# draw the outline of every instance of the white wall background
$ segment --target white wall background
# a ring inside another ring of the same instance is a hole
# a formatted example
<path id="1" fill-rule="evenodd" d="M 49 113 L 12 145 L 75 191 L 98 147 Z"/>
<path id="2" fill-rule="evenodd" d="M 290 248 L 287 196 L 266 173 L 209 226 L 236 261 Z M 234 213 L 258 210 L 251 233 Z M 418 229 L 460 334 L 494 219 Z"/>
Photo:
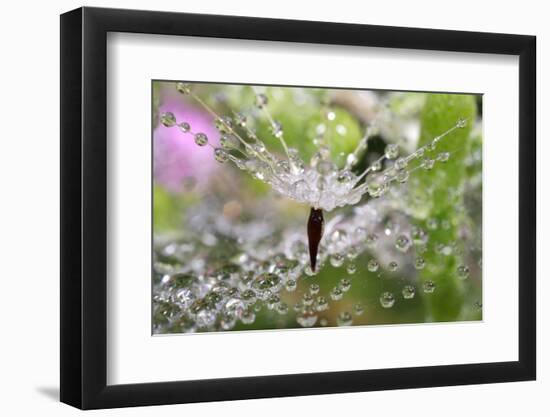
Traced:
<path id="1" fill-rule="evenodd" d="M 2 325 L 0 348 L 0 409 L 3 415 L 76 415 L 77 411 L 58 402 L 59 294 L 59 186 L 59 14 L 82 5 L 77 1 L 61 0 L 53 4 L 38 1 L 4 2 L 0 19 L 1 95 L 0 99 L 1 143 L 0 176 L 2 195 L 0 202 L 0 318 Z M 550 133 L 550 123 L 542 117 L 549 111 L 550 83 L 542 74 L 550 72 L 550 34 L 544 2 L 529 0 L 496 3 L 465 0 L 456 3 L 435 1 L 392 1 L 362 2 L 350 0 L 319 2 L 232 0 L 203 0 L 199 2 L 130 0 L 116 2 L 87 0 L 86 5 L 221 14 L 228 14 L 436 28 L 533 34 L 538 36 L 538 63 L 539 213 L 550 212 L 550 195 L 543 192 L 544 183 L 550 179 L 550 166 L 541 167 L 542 157 L 550 146 L 541 139 Z M 341 413 L 385 415 L 459 416 L 498 415 L 547 415 L 550 411 L 546 396 L 550 389 L 550 362 L 546 356 L 550 343 L 550 308 L 543 295 L 550 292 L 550 285 L 545 278 L 550 272 L 550 268 L 543 258 L 550 248 L 550 219 L 539 214 L 538 322 L 539 376 L 535 382 L 276 399 L 100 411 L 93 415 L 161 416 L 166 415 L 269 415 L 288 416 L 297 414 L 334 415 Z"/>

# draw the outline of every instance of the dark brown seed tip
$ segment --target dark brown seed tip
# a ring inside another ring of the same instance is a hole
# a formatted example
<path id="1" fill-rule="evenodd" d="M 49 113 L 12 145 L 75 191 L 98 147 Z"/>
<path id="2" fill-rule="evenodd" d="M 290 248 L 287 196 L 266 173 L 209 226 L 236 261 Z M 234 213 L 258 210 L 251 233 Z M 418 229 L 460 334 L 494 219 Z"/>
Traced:
<path id="1" fill-rule="evenodd" d="M 324 224 L 323 211 L 320 209 L 316 209 L 312 207 L 310 213 L 307 225 L 308 241 L 309 245 L 310 263 L 312 271 L 315 272 L 316 267 L 316 263 L 319 245 L 323 234 Z"/>

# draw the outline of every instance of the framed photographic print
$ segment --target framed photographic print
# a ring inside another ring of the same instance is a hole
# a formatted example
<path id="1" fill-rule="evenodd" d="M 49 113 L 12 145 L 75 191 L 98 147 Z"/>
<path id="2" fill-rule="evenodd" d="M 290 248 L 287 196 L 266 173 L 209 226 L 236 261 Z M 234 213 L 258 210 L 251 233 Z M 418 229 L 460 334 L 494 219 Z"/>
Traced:
<path id="1" fill-rule="evenodd" d="M 536 375 L 535 258 L 536 237 L 535 186 L 535 38 L 530 36 L 113 9 L 82 8 L 61 15 L 61 401 L 85 409 L 531 380 Z"/>

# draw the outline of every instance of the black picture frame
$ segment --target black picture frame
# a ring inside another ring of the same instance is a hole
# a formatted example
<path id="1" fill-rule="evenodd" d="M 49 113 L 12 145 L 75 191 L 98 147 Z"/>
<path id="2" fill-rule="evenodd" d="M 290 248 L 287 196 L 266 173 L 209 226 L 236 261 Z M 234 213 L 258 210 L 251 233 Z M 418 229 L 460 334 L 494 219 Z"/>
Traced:
<path id="1" fill-rule="evenodd" d="M 335 393 L 533 380 L 536 376 L 536 115 L 536 38 L 532 36 L 288 20 L 96 8 L 85 7 L 63 14 L 61 18 L 61 355 L 61 401 L 82 409 L 89 409 Z M 107 386 L 107 252 L 107 123 L 106 100 L 107 95 L 106 42 L 108 32 L 119 32 L 275 41 L 499 54 L 519 56 L 519 284 L 519 361 L 505 362 L 266 376 Z"/>

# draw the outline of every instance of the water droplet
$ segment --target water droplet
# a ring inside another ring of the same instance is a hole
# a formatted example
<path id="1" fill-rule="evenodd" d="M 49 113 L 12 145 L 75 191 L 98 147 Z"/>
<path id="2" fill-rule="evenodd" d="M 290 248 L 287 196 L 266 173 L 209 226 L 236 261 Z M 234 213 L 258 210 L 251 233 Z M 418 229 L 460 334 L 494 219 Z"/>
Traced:
<path id="1" fill-rule="evenodd" d="M 307 265 L 304 269 L 304 273 L 308 276 L 315 276 L 320 268 L 317 268 L 316 271 L 314 271 L 312 270 L 310 265 Z"/>
<path id="2" fill-rule="evenodd" d="M 236 318 L 234 314 L 230 312 L 223 312 L 220 321 L 220 327 L 224 330 L 230 330 L 235 327 L 236 323 Z"/>
<path id="3" fill-rule="evenodd" d="M 351 287 L 351 281 L 348 279 L 344 278 L 340 280 L 339 287 L 343 292 L 347 292 Z"/>
<path id="4" fill-rule="evenodd" d="M 194 136 L 195 143 L 199 146 L 205 146 L 208 142 L 208 138 L 206 134 L 202 133 L 196 133 Z"/>
<path id="5" fill-rule="evenodd" d="M 415 294 L 416 291 L 414 286 L 410 285 L 405 285 L 402 290 L 402 295 L 404 299 L 410 299 L 414 298 Z"/>
<path id="6" fill-rule="evenodd" d="M 321 296 L 317 297 L 315 308 L 318 312 L 325 311 L 329 308 L 329 304 L 327 299 L 325 297 Z"/>
<path id="7" fill-rule="evenodd" d="M 212 326 L 215 322 L 216 318 L 216 316 L 215 312 L 210 310 L 204 309 L 202 309 L 197 313 L 195 317 L 196 325 L 200 328 L 204 328 Z"/>
<path id="8" fill-rule="evenodd" d="M 424 282 L 423 287 L 423 291 L 428 294 L 430 294 L 434 292 L 436 288 L 436 287 L 435 283 L 431 280 L 428 280 Z"/>
<path id="9" fill-rule="evenodd" d="M 362 315 L 364 312 L 364 308 L 362 304 L 360 303 L 356 303 L 354 306 L 354 313 L 357 315 Z"/>
<path id="10" fill-rule="evenodd" d="M 285 315 L 287 314 L 289 309 L 287 304 L 283 302 L 281 302 L 277 305 L 276 310 L 280 315 Z"/>
<path id="11" fill-rule="evenodd" d="M 242 313 L 241 318 L 240 318 L 243 324 L 250 324 L 254 323 L 256 316 L 253 310 L 249 308 L 250 309 L 247 309 Z"/>
<path id="12" fill-rule="evenodd" d="M 242 113 L 238 113 L 234 116 L 234 120 L 237 125 L 241 127 L 246 127 L 247 121 L 247 116 Z"/>
<path id="13" fill-rule="evenodd" d="M 339 183 L 344 184 L 350 183 L 353 179 L 353 174 L 349 171 L 345 170 L 340 172 L 337 178 L 337 180 Z"/>
<path id="14" fill-rule="evenodd" d="M 164 114 L 163 112 L 160 118 L 161 123 L 166 127 L 172 127 L 177 124 L 176 123 L 176 119 L 173 113 L 169 112 L 165 112 Z"/>
<path id="15" fill-rule="evenodd" d="M 348 326 L 352 325 L 353 320 L 352 315 L 348 312 L 343 312 L 339 314 L 337 318 L 337 322 L 338 326 Z"/>
<path id="16" fill-rule="evenodd" d="M 397 159 L 396 160 L 394 164 L 395 169 L 400 170 L 402 170 L 406 168 L 408 164 L 407 160 L 405 158 L 401 157 Z"/>
<path id="17" fill-rule="evenodd" d="M 409 171 L 405 170 L 401 170 L 396 174 L 395 179 L 400 183 L 404 183 L 408 181 L 409 177 Z"/>
<path id="18" fill-rule="evenodd" d="M 390 292 L 386 292 L 382 293 L 379 299 L 380 303 L 383 308 L 392 308 L 395 302 L 395 298 L 394 295 Z"/>
<path id="19" fill-rule="evenodd" d="M 337 254 L 333 254 L 330 258 L 330 264 L 335 267 L 339 267 L 343 265 L 345 259 L 343 255 L 338 253 Z"/>
<path id="20" fill-rule="evenodd" d="M 393 159 L 397 158 L 397 157 L 399 153 L 399 149 L 397 145 L 395 144 L 388 144 L 385 149 L 385 157 L 390 160 Z"/>
<path id="21" fill-rule="evenodd" d="M 374 259 L 372 259 L 368 261 L 367 265 L 367 269 L 371 272 L 376 272 L 379 268 L 379 262 Z"/>
<path id="22" fill-rule="evenodd" d="M 375 160 L 370 167 L 371 171 L 373 172 L 380 171 L 382 167 L 382 164 L 380 160 Z"/>
<path id="23" fill-rule="evenodd" d="M 386 188 L 385 184 L 382 180 L 377 178 L 377 179 L 370 180 L 367 185 L 367 190 L 370 196 L 374 198 L 378 198 L 379 197 L 385 192 Z"/>
<path id="24" fill-rule="evenodd" d="M 357 164 L 358 160 L 355 154 L 351 153 L 347 155 L 346 160 L 346 164 L 351 167 Z"/>
<path id="25" fill-rule="evenodd" d="M 399 235 L 395 242 L 395 248 L 404 253 L 408 251 L 412 244 L 409 238 L 405 235 Z"/>
<path id="26" fill-rule="evenodd" d="M 269 310 L 273 310 L 279 303 L 281 301 L 279 296 L 275 294 L 274 294 L 267 299 L 266 304 Z"/>
<path id="27" fill-rule="evenodd" d="M 214 151 L 214 157 L 217 162 L 222 163 L 226 162 L 228 159 L 229 158 L 227 152 L 224 150 L 220 148 L 216 148 Z"/>
<path id="28" fill-rule="evenodd" d="M 437 229 L 439 223 L 437 219 L 435 218 L 431 218 L 427 220 L 427 225 L 428 229 L 433 230 Z"/>
<path id="29" fill-rule="evenodd" d="M 309 292 L 313 295 L 318 294 L 320 290 L 319 284 L 313 283 L 311 285 L 310 283 Z"/>
<path id="30" fill-rule="evenodd" d="M 304 309 L 304 307 L 302 303 L 300 302 L 294 303 L 293 310 L 298 313 L 303 311 Z"/>
<path id="31" fill-rule="evenodd" d="M 456 126 L 459 128 L 463 128 L 465 127 L 467 123 L 466 119 L 462 118 L 459 118 L 457 121 Z"/>
<path id="32" fill-rule="evenodd" d="M 427 237 L 428 237 L 425 231 L 421 228 L 417 226 L 413 226 L 411 229 L 411 237 L 415 244 L 419 244 L 424 243 L 427 241 Z"/>
<path id="33" fill-rule="evenodd" d="M 178 126 L 183 133 L 187 133 L 189 132 L 191 128 L 189 123 L 185 122 L 181 122 Z"/>
<path id="34" fill-rule="evenodd" d="M 357 268 L 355 264 L 353 263 L 349 263 L 346 268 L 347 273 L 350 274 L 355 274 L 357 270 Z"/>
<path id="35" fill-rule="evenodd" d="M 276 288 L 279 284 L 281 280 L 276 274 L 270 273 L 263 273 L 256 277 L 251 285 L 256 289 L 261 291 L 270 290 Z"/>
<path id="36" fill-rule="evenodd" d="M 191 86 L 189 83 L 179 82 L 177 83 L 176 84 L 176 90 L 182 94 L 186 94 L 184 95 L 190 94 L 191 90 Z"/>
<path id="37" fill-rule="evenodd" d="M 268 103 L 268 99 L 266 95 L 261 93 L 256 95 L 255 103 L 256 107 L 260 108 L 261 109 L 265 107 Z"/>
<path id="38" fill-rule="evenodd" d="M 437 155 L 437 160 L 441 162 L 447 162 L 449 160 L 450 154 L 449 152 L 442 152 Z"/>
<path id="39" fill-rule="evenodd" d="M 395 261 L 390 261 L 388 265 L 388 270 L 392 272 L 395 272 L 398 268 L 398 263 Z"/>
<path id="40" fill-rule="evenodd" d="M 282 125 L 281 123 L 277 121 L 273 121 L 271 128 L 271 132 L 276 138 L 280 138 L 283 136 L 283 132 Z"/>
<path id="41" fill-rule="evenodd" d="M 469 276 L 469 272 L 470 272 L 468 267 L 464 265 L 460 265 L 457 269 L 457 274 L 459 278 L 463 280 L 468 278 Z"/>
<path id="42" fill-rule="evenodd" d="M 230 133 L 232 129 L 232 121 L 230 117 L 226 116 L 222 116 L 222 117 L 217 118 L 215 122 L 215 126 L 218 131 L 223 134 Z"/>
<path id="43" fill-rule="evenodd" d="M 378 240 L 378 236 L 375 234 L 368 234 L 365 240 L 366 245 L 370 248 L 374 248 L 376 245 Z"/>
<path id="44" fill-rule="evenodd" d="M 242 301 L 243 300 L 244 301 L 248 304 L 253 304 L 256 302 L 257 298 L 256 299 L 256 294 L 253 290 L 249 289 L 245 291 L 241 294 Z"/>
<path id="45" fill-rule="evenodd" d="M 349 260 L 353 260 L 356 259 L 359 253 L 357 247 L 353 246 L 351 246 L 346 253 L 346 255 Z"/>
<path id="46" fill-rule="evenodd" d="M 434 164 L 434 160 L 429 158 L 424 158 L 421 164 L 421 167 L 426 170 L 430 170 L 433 168 Z"/>
<path id="47" fill-rule="evenodd" d="M 414 262 L 414 266 L 417 270 L 421 270 L 425 268 L 426 263 L 423 257 L 417 257 Z"/>
<path id="48" fill-rule="evenodd" d="M 221 136 L 220 140 L 220 144 L 222 148 L 227 149 L 239 148 L 239 142 L 238 138 L 233 135 L 229 134 L 226 134 Z"/>
<path id="49" fill-rule="evenodd" d="M 305 293 L 302 298 L 302 301 L 303 305 L 308 307 L 312 305 L 314 301 L 314 300 L 313 296 L 309 293 Z"/>
<path id="50" fill-rule="evenodd" d="M 298 323 L 299 324 L 303 327 L 310 327 L 314 326 L 317 320 L 317 315 L 301 315 L 303 316 L 298 316 L 296 319 Z"/>
<path id="51" fill-rule="evenodd" d="M 296 290 L 297 286 L 297 284 L 295 280 L 289 279 L 285 284 L 285 288 L 288 292 L 292 292 Z"/>
<path id="52" fill-rule="evenodd" d="M 331 299 L 336 301 L 341 300 L 343 296 L 343 291 L 338 287 L 336 287 L 332 289 L 330 295 Z"/>

